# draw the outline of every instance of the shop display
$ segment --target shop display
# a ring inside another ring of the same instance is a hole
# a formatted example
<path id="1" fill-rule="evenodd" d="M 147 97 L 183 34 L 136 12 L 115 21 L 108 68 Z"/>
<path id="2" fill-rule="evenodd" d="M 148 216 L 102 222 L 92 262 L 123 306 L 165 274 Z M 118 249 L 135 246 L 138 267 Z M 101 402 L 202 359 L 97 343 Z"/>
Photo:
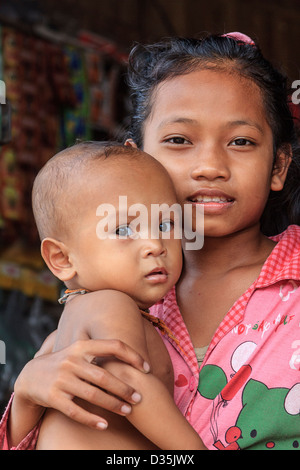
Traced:
<path id="1" fill-rule="evenodd" d="M 0 106 L 0 340 L 6 344 L 6 365 L 0 365 L 0 407 L 7 399 L 14 381 L 21 368 L 32 356 L 49 332 L 55 329 L 61 310 L 57 300 L 63 287 L 47 268 L 40 254 L 40 244 L 31 208 L 31 190 L 35 176 L 46 161 L 61 149 L 74 144 L 78 140 L 104 139 L 111 138 L 120 127 L 125 113 L 126 93 L 121 77 L 124 71 L 125 56 L 119 53 L 116 47 L 96 36 L 90 36 L 87 32 L 77 38 L 77 45 L 48 39 L 37 34 L 25 32 L 20 28 L 0 24 L 0 79 L 5 84 L 7 104 Z"/>
<path id="2" fill-rule="evenodd" d="M 61 143 L 62 147 L 72 146 L 76 140 L 89 140 L 91 136 L 89 118 L 89 106 L 88 83 L 87 79 L 83 52 L 79 49 L 69 46 L 65 46 L 64 53 L 65 65 L 68 71 L 72 90 L 72 95 L 73 105 L 67 108 L 64 113 L 61 131 Z"/>

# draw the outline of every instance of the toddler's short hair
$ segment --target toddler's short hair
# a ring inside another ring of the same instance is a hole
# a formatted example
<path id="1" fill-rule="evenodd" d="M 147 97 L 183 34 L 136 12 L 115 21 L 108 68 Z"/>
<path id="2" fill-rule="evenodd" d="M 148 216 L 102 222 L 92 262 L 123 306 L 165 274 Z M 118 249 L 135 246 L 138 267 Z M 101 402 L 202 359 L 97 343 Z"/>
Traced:
<path id="1" fill-rule="evenodd" d="M 41 240 L 47 237 L 54 237 L 59 239 L 67 231 L 72 229 L 72 224 L 66 222 L 71 220 L 73 216 L 76 217 L 78 209 L 73 202 L 80 191 L 84 188 L 86 172 L 90 171 L 95 161 L 103 160 L 109 158 L 113 161 L 116 159 L 125 158 L 128 164 L 138 162 L 138 164 L 148 159 L 155 160 L 153 158 L 136 148 L 112 142 L 85 141 L 76 144 L 60 152 L 50 159 L 40 171 L 37 176 L 34 182 L 32 194 L 32 203 L 33 211 L 39 235 Z"/>

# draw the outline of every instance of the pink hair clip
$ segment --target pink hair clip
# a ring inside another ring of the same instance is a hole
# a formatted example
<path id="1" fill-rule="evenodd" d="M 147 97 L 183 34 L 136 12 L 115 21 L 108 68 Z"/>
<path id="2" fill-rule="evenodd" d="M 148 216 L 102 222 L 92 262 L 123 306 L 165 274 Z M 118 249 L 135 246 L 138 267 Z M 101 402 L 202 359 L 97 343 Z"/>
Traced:
<path id="1" fill-rule="evenodd" d="M 236 40 L 236 41 L 248 44 L 254 46 L 255 46 L 255 42 L 248 36 L 242 33 L 238 32 L 231 32 L 223 35 L 220 37 L 229 37 Z"/>

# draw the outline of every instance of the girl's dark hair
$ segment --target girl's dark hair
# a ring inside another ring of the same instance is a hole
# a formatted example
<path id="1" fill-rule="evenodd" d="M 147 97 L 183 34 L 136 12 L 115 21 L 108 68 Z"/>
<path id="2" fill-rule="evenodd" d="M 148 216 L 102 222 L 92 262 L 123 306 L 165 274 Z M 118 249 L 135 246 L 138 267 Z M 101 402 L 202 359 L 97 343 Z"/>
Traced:
<path id="1" fill-rule="evenodd" d="M 289 93 L 286 77 L 272 66 L 269 61 L 265 59 L 257 45 L 239 40 L 229 36 L 211 35 L 202 39 L 190 38 L 171 38 L 152 45 L 135 45 L 130 54 L 129 59 L 128 82 L 131 92 L 133 108 L 131 122 L 128 137 L 133 139 L 139 148 L 143 148 L 143 124 L 151 112 L 153 94 L 159 84 L 174 77 L 187 74 L 200 68 L 205 69 L 221 69 L 235 72 L 253 81 L 261 90 L 266 112 L 267 119 L 273 133 L 274 168 L 277 164 L 276 157 L 279 151 L 284 152 L 287 157 L 292 153 L 292 161 L 289 168 L 286 183 L 283 190 L 279 192 L 271 192 L 261 222 L 262 231 L 266 235 L 274 235 L 280 233 L 290 224 L 300 224 L 300 154 L 299 145 L 289 105 Z"/>

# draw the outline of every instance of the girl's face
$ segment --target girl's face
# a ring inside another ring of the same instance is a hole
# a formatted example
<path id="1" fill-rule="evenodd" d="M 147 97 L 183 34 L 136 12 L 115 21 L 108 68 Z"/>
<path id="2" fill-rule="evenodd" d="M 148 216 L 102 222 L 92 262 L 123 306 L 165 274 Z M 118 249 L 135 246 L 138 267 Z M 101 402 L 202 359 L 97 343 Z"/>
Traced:
<path id="1" fill-rule="evenodd" d="M 214 70 L 199 70 L 185 75 L 176 77 L 162 83 L 153 94 L 152 111 L 144 125 L 144 150 L 163 164 L 168 171 L 174 183 L 180 204 L 204 205 L 204 222 L 205 236 L 219 237 L 231 234 L 258 225 L 271 188 L 273 191 L 282 190 L 287 170 L 273 172 L 273 141 L 272 132 L 267 120 L 260 90 L 253 82 L 238 75 Z"/>

